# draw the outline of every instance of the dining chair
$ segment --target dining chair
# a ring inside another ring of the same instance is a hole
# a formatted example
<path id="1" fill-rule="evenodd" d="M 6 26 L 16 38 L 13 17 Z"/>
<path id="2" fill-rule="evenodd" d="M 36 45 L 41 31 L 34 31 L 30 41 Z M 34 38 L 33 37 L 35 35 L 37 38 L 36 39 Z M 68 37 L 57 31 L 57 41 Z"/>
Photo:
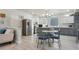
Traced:
<path id="1" fill-rule="evenodd" d="M 57 39 L 58 41 L 59 48 L 61 48 L 61 44 L 60 37 L 60 29 L 59 28 L 55 28 L 53 29 L 58 31 L 57 32 L 51 33 L 50 34 L 51 39 L 52 38 L 54 44 L 54 40 Z"/>
<path id="2" fill-rule="evenodd" d="M 40 43 L 39 41 L 41 40 L 41 44 L 45 45 L 44 44 L 44 43 L 47 39 L 49 46 L 50 44 L 49 39 L 49 35 L 48 37 L 47 33 L 41 31 L 43 30 L 39 28 L 37 28 L 37 49 Z"/>

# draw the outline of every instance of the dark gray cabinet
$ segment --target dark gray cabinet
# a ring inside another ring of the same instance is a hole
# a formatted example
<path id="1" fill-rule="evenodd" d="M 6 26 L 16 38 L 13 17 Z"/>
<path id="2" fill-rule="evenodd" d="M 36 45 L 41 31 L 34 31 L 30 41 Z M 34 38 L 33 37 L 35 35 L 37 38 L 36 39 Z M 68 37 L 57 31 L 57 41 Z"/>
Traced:
<path id="1" fill-rule="evenodd" d="M 73 28 L 68 27 L 70 28 L 60 28 L 60 34 L 63 35 L 73 36 L 77 36 L 77 29 L 79 29 L 79 16 L 74 16 L 74 19 Z"/>
<path id="2" fill-rule="evenodd" d="M 76 32 L 74 28 L 60 28 L 60 34 L 63 35 L 74 36 L 76 35 Z"/>
<path id="3" fill-rule="evenodd" d="M 74 30 L 75 28 L 74 34 L 77 35 L 77 29 L 79 29 L 79 16 L 77 15 L 78 16 L 74 16 Z"/>
<path id="4" fill-rule="evenodd" d="M 74 16 L 74 27 L 75 29 L 79 29 L 79 16 Z"/>
<path id="5" fill-rule="evenodd" d="M 79 23 L 79 16 L 74 16 L 74 23 Z"/>
<path id="6" fill-rule="evenodd" d="M 60 28 L 60 34 L 63 35 L 67 35 L 67 29 L 63 28 Z"/>

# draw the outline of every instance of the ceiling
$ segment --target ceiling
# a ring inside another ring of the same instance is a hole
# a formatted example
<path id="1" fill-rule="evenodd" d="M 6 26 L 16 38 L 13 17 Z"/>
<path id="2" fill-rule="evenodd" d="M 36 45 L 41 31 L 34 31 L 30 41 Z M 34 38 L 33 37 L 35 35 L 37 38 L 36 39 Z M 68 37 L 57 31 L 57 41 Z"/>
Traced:
<path id="1" fill-rule="evenodd" d="M 71 14 L 75 12 L 75 9 L 19 9 L 17 10 L 21 11 L 32 14 L 36 16 L 40 16 L 43 15 L 41 16 L 46 15 L 54 15 L 58 16 L 62 15 Z"/>
<path id="2" fill-rule="evenodd" d="M 3 9 L 1 10 L 7 11 L 11 13 L 14 12 L 12 13 L 16 13 L 18 11 L 19 12 L 23 12 L 27 14 L 30 14 L 34 16 L 39 16 L 37 17 L 42 16 L 47 16 L 51 15 L 58 16 L 67 15 L 75 13 L 75 10 L 77 9 Z"/>

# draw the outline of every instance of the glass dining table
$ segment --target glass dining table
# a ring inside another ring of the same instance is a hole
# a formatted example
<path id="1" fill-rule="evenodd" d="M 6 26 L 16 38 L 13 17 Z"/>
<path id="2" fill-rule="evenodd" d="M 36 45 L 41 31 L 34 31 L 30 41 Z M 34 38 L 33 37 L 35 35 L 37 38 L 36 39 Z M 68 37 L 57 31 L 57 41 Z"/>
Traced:
<path id="1" fill-rule="evenodd" d="M 43 30 L 42 32 L 47 34 L 45 35 L 49 37 L 48 41 L 49 43 L 50 48 L 51 47 L 50 40 L 52 36 L 54 39 L 54 33 L 59 32 L 56 30 Z M 52 39 L 53 41 L 55 40 L 53 39 Z"/>
<path id="2" fill-rule="evenodd" d="M 42 32 L 52 33 L 51 32 L 53 33 L 58 32 L 57 30 L 44 30 Z"/>

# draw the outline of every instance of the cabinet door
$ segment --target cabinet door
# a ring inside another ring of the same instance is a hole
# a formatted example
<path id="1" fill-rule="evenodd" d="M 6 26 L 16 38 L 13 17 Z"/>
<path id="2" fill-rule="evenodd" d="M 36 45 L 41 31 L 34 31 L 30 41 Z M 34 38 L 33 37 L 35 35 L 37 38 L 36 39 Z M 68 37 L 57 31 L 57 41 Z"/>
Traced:
<path id="1" fill-rule="evenodd" d="M 75 23 L 79 23 L 79 16 L 74 16 L 74 19 Z"/>
<path id="2" fill-rule="evenodd" d="M 74 23 L 74 17 L 72 16 L 65 17 L 67 16 L 61 18 L 61 23 Z"/>
<path id="3" fill-rule="evenodd" d="M 74 33 L 73 29 L 69 28 L 71 29 L 68 29 L 68 35 L 73 36 L 74 34 Z"/>
<path id="4" fill-rule="evenodd" d="M 60 30 L 60 34 L 63 35 L 64 35 L 64 31 L 62 27 Z"/>
<path id="5" fill-rule="evenodd" d="M 68 35 L 68 31 L 65 27 L 64 32 L 65 33 L 63 34 Z"/>
<path id="6" fill-rule="evenodd" d="M 61 35 L 68 35 L 73 36 L 74 34 L 74 30 L 70 28 L 64 28 L 60 29 L 60 31 Z"/>
<path id="7" fill-rule="evenodd" d="M 60 34 L 63 35 L 67 35 L 68 34 L 68 30 L 65 28 L 61 28 L 60 30 Z"/>

